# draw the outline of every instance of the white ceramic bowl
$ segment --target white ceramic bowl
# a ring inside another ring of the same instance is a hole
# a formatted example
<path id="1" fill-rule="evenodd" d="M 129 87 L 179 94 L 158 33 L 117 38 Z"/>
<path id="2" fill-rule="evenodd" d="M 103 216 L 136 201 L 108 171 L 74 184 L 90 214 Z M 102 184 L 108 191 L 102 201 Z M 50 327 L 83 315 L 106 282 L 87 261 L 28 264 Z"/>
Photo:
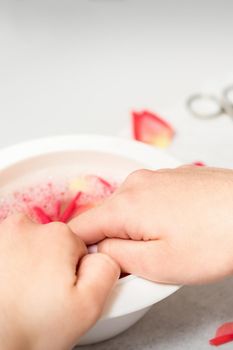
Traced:
<path id="1" fill-rule="evenodd" d="M 60 136 L 30 141 L 22 144 L 16 145 L 0 151 L 0 193 L 11 186 L 16 181 L 27 179 L 28 174 L 39 173 L 43 175 L 43 169 L 49 170 L 52 176 L 56 177 L 60 172 L 69 171 L 72 169 L 76 172 L 91 173 L 117 179 L 121 181 L 131 172 L 140 168 L 156 169 L 161 168 L 170 168 L 178 166 L 179 162 L 160 151 L 138 142 L 118 138 L 90 135 L 72 135 L 68 136 Z M 132 275 L 119 280 L 108 301 L 101 318 L 97 323 L 80 341 L 80 345 L 95 343 L 112 337 L 127 329 L 142 317 L 152 305 L 167 297 L 178 289 L 178 286 L 157 284 L 141 278 Z"/>

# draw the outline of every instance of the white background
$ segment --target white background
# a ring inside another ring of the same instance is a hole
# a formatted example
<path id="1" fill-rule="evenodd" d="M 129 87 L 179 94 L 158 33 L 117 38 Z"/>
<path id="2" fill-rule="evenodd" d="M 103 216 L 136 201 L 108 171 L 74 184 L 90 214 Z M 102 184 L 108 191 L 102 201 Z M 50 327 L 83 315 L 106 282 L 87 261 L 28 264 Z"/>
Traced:
<path id="1" fill-rule="evenodd" d="M 233 120 L 227 117 L 208 122 L 197 121 L 187 113 L 184 107 L 185 98 L 191 93 L 207 87 L 207 91 L 218 93 L 224 84 L 233 83 L 233 47 L 232 43 L 233 33 L 232 15 L 233 11 L 233 4 L 231 0 L 186 1 L 120 0 L 69 0 L 58 1 L 0 0 L 0 147 L 27 139 L 54 134 L 81 133 L 118 134 L 128 123 L 131 110 L 148 108 L 158 112 L 173 124 L 177 131 L 177 137 L 169 152 L 185 162 L 201 159 L 210 165 L 233 166 Z"/>

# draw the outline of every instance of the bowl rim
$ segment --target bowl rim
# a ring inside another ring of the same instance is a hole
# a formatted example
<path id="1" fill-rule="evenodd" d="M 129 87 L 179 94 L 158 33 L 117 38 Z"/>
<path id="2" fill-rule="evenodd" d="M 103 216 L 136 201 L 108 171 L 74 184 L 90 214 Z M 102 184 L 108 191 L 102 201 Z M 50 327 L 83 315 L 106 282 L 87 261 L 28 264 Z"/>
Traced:
<path id="1" fill-rule="evenodd" d="M 161 156 L 169 162 L 173 167 L 181 165 L 179 161 L 169 155 L 164 151 L 135 140 L 127 139 L 119 137 L 91 134 L 70 134 L 66 135 L 62 135 L 39 138 L 29 140 L 11 145 L 6 147 L 0 148 L 0 172 L 3 167 L 5 168 L 14 164 L 18 161 L 21 161 L 33 157 L 56 152 L 78 150 L 82 150 L 86 151 L 91 150 L 96 150 L 112 154 L 112 152 L 116 155 L 120 155 L 128 158 L 131 157 L 136 159 L 139 157 L 141 162 L 141 157 L 147 162 L 152 163 L 151 157 L 157 157 L 161 158 Z"/>
<path id="2" fill-rule="evenodd" d="M 0 149 L 0 176 L 1 171 L 21 161 L 40 156 L 67 151 L 94 151 L 117 155 L 144 164 L 146 168 L 156 169 L 155 160 L 159 160 L 160 165 L 164 163 L 164 167 L 168 167 L 172 168 L 181 165 L 181 163 L 163 151 L 150 146 L 138 141 L 116 137 L 91 134 L 72 134 L 70 135 L 63 135 L 34 139 L 19 143 Z M 147 307 L 165 298 L 179 289 L 181 286 L 160 284 L 132 275 L 119 279 L 111 295 L 103 312 L 101 319 L 109 319 L 131 313 Z M 136 289 L 139 293 L 133 293 Z"/>

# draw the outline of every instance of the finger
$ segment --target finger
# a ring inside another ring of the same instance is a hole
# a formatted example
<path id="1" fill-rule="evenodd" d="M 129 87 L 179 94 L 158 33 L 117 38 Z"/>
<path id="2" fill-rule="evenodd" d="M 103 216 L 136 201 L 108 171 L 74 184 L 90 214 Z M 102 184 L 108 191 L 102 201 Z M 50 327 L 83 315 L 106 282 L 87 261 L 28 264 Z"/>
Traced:
<path id="1" fill-rule="evenodd" d="M 120 207 L 119 201 L 116 196 L 115 199 L 108 200 L 100 206 L 92 209 L 82 214 L 70 221 L 68 225 L 72 231 L 76 234 L 88 245 L 93 244 L 102 240 L 107 237 L 118 237 L 125 238 L 125 230 L 124 225 L 126 221 L 126 211 Z"/>
<path id="2" fill-rule="evenodd" d="M 106 239 L 98 244 L 98 251 L 110 255 L 120 266 L 122 271 L 128 273 L 136 275 L 151 280 L 159 282 L 170 282 L 172 273 L 172 265 L 165 242 L 158 240 L 143 242 L 145 241 L 139 241 L 116 239 Z"/>
<path id="3" fill-rule="evenodd" d="M 184 169 L 196 167 L 195 166 L 194 164 L 184 164 L 180 166 L 175 169 Z"/>
<path id="4" fill-rule="evenodd" d="M 36 237 L 37 241 L 38 251 L 44 251 L 45 259 L 55 260 L 57 266 L 62 266 L 70 271 L 71 275 L 76 278 L 75 275 L 76 271 L 76 267 L 79 261 L 83 256 L 87 254 L 87 249 L 83 241 L 69 229 L 67 225 L 59 222 L 54 222 L 43 226 L 39 226 L 37 230 L 38 230 Z"/>
<path id="5" fill-rule="evenodd" d="M 87 303 L 88 309 L 92 314 L 93 318 L 98 318 L 109 295 L 112 289 L 119 277 L 120 273 L 120 269 L 116 262 L 110 257 L 104 254 L 96 253 L 97 254 L 88 255 L 83 258 L 80 263 L 78 271 L 77 287 L 77 291 L 79 294 L 79 298 L 76 300 L 80 300 L 82 294 L 84 298 L 84 303 Z"/>
<path id="6" fill-rule="evenodd" d="M 26 215 L 21 213 L 17 213 L 12 215 L 11 215 L 6 218 L 2 223 L 2 225 L 6 224 L 7 225 L 16 226 L 14 227 L 19 228 L 26 225 L 27 226 L 38 226 L 38 224 L 36 224 Z M 26 232 L 31 232 L 29 231 L 23 231 Z"/>

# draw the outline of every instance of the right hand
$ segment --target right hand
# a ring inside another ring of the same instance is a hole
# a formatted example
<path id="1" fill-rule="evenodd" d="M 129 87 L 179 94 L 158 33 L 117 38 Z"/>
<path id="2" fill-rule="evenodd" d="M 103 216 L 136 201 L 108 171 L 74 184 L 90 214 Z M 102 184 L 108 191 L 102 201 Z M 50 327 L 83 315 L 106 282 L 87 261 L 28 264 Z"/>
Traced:
<path id="1" fill-rule="evenodd" d="M 88 244 L 98 243 L 98 251 L 110 255 L 121 267 L 124 272 L 135 274 L 154 281 L 178 284 L 191 284 L 211 282 L 233 273 L 233 171 L 204 167 L 203 168 L 190 166 L 156 171 L 143 170 L 137 171 L 130 175 L 114 195 L 107 200 L 100 206 L 89 211 L 72 220 L 69 224 L 72 230 Z"/>

